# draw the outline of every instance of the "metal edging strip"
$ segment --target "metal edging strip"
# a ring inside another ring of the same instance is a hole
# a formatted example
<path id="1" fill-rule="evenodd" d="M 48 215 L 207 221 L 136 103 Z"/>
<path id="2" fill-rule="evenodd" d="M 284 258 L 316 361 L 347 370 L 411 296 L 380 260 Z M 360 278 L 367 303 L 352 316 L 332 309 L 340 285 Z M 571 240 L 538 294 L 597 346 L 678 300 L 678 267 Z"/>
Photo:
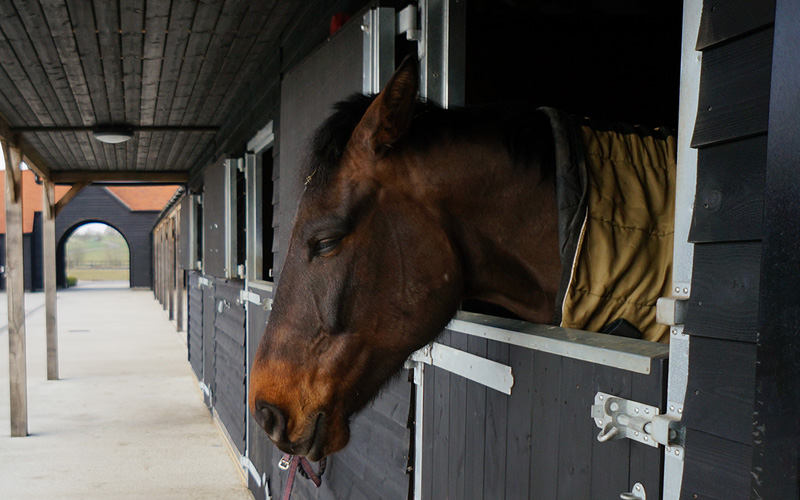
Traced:
<path id="1" fill-rule="evenodd" d="M 499 318 L 466 312 L 459 312 L 447 327 L 449 330 L 540 351 L 648 375 L 651 371 L 651 365 L 654 358 L 668 357 L 670 345 L 579 330 L 529 323 L 524 321 Z"/>

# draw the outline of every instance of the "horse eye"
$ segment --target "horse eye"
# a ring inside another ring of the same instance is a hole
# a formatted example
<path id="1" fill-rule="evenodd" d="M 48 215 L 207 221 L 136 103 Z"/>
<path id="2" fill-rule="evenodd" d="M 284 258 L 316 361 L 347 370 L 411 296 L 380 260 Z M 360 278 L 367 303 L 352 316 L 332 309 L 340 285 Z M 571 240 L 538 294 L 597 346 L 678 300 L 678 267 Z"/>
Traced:
<path id="1" fill-rule="evenodd" d="M 338 246 L 342 239 L 341 237 L 336 237 L 334 238 L 328 238 L 320 240 L 315 244 L 314 251 L 314 256 L 323 256 L 331 252 Z"/>

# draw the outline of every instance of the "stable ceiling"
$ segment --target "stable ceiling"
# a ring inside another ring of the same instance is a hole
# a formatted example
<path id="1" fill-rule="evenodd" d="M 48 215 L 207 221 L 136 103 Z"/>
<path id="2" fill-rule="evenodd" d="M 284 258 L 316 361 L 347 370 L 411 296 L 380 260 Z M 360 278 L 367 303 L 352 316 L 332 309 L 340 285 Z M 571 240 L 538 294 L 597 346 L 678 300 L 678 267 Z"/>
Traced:
<path id="1" fill-rule="evenodd" d="M 136 172 L 187 172 L 213 144 L 217 131 L 239 101 L 248 97 L 248 82 L 252 80 L 278 45 L 278 39 L 288 20 L 302 2 L 222 0 L 189 1 L 185 0 L 0 0 L 0 114 L 21 139 L 27 156 L 40 167 L 61 174 L 95 171 Z M 92 128 L 108 124 L 133 126 L 134 139 L 117 145 L 104 144 L 92 139 Z"/>

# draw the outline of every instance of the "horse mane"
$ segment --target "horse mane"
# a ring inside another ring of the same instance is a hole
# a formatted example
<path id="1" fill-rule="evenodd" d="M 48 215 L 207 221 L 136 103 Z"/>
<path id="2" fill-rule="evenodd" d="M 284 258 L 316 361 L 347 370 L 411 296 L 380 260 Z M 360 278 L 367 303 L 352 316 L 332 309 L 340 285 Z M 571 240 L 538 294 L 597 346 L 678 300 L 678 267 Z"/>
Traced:
<path id="1" fill-rule="evenodd" d="M 444 109 L 434 102 L 418 99 L 414 118 L 408 131 L 401 141 L 405 146 L 421 152 L 444 140 L 481 140 L 492 136 L 504 144 L 514 165 L 529 166 L 535 164 L 552 168 L 542 170 L 542 179 L 554 175 L 552 156 L 554 155 L 553 139 L 548 118 L 529 104 L 509 103 Z M 316 131 L 311 140 L 302 176 L 307 188 L 312 190 L 325 187 L 337 172 L 350 137 L 369 106 L 375 100 L 375 95 L 354 94 L 332 106 L 334 111 Z"/>

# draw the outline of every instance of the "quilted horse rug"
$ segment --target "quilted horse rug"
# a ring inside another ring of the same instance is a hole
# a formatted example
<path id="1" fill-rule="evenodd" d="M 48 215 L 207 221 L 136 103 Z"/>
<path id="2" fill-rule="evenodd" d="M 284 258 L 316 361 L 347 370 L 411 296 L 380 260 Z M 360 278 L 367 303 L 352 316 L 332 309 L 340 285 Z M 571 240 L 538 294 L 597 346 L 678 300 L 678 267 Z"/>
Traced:
<path id="1" fill-rule="evenodd" d="M 671 130 L 605 122 L 575 117 L 551 108 L 542 108 L 552 125 L 556 149 L 556 180 L 559 209 L 559 249 L 564 270 L 557 300 L 556 323 L 561 326 L 599 332 L 616 320 L 626 320 L 640 331 L 643 339 L 664 342 L 669 340 L 669 327 L 655 323 L 656 299 L 669 296 L 671 285 L 676 169 L 676 136 Z"/>

